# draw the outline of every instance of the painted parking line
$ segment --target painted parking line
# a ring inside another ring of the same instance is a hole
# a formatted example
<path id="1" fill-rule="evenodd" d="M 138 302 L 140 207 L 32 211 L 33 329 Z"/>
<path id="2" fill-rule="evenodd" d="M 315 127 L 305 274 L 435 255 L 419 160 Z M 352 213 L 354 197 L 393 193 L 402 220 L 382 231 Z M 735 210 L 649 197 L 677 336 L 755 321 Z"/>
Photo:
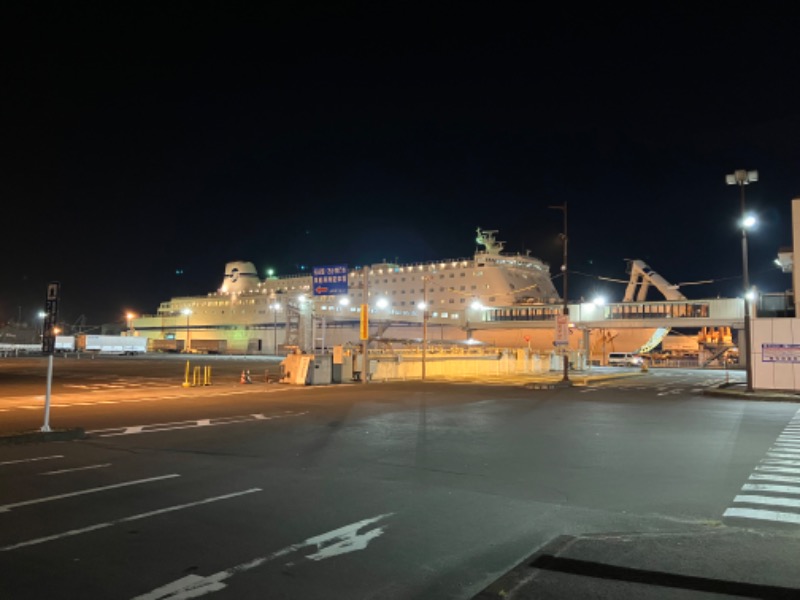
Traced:
<path id="1" fill-rule="evenodd" d="M 204 499 L 199 501 L 178 505 L 176 505 L 107 522 L 95 524 L 84 528 L 72 530 L 49 536 L 29 540 L 0 548 L 0 551 L 10 551 L 18 548 L 35 545 L 106 528 L 119 524 L 129 522 L 201 505 L 228 499 L 260 491 L 260 487 L 242 491 Z"/>
<path id="2" fill-rule="evenodd" d="M 73 497 L 100 492 L 108 490 L 131 486 L 178 477 L 181 476 L 178 474 L 167 475 L 131 481 L 94 488 L 39 498 L 4 505 L 0 505 L 0 513 L 8 512 L 15 508 L 48 502 Z"/>
<path id="3" fill-rule="evenodd" d="M 88 435 L 99 437 L 108 437 L 167 431 L 234 424 L 258 421 L 281 419 L 306 415 L 308 411 L 301 412 L 289 412 L 282 414 L 272 415 L 254 414 L 238 416 L 214 418 L 165 423 L 131 426 L 109 429 L 86 431 Z"/>
<path id="4" fill-rule="evenodd" d="M 69 473 L 80 471 L 89 470 L 108 467 L 111 466 L 111 463 L 107 463 L 103 464 L 91 465 L 86 466 L 63 469 L 51 471 L 40 473 L 40 475 L 53 475 Z"/>
<path id="5" fill-rule="evenodd" d="M 49 455 L 51 456 L 36 457 L 30 458 L 5 461 L 0 462 L 0 466 L 5 465 L 24 463 L 45 460 L 57 459 L 64 458 L 64 455 Z"/>

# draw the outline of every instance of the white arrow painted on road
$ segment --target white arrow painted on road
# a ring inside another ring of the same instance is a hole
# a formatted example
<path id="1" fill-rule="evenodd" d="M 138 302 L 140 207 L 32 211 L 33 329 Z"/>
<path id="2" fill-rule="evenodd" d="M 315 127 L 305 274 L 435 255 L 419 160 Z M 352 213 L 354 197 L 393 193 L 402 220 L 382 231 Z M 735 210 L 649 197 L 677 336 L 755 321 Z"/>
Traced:
<path id="1" fill-rule="evenodd" d="M 360 529 L 388 517 L 394 513 L 387 513 L 357 522 L 320 535 L 309 538 L 299 543 L 293 544 L 270 554 L 207 576 L 190 575 L 177 580 L 143 595 L 137 596 L 132 600 L 183 600 L 197 597 L 226 588 L 224 581 L 236 574 L 256 568 L 270 561 L 292 553 L 307 547 L 315 547 L 316 551 L 304 558 L 317 561 L 366 548 L 369 542 L 383 534 L 383 527 L 378 527 L 359 534 Z"/>

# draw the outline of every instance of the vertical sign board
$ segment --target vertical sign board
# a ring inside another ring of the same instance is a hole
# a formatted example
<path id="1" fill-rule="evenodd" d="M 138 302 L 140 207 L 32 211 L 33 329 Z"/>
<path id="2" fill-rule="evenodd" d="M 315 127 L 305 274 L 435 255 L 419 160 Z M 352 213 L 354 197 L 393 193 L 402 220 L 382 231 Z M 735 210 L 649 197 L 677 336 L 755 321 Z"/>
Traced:
<path id="1" fill-rule="evenodd" d="M 361 304 L 360 309 L 360 340 L 364 341 L 369 339 L 368 306 L 367 304 Z"/>
<path id="2" fill-rule="evenodd" d="M 58 306 L 60 294 L 60 282 L 49 282 L 47 289 L 45 307 L 45 315 L 43 324 L 42 353 L 52 355 L 55 349 L 56 329 L 58 314 Z"/>
<path id="3" fill-rule="evenodd" d="M 554 345 L 557 346 L 567 346 L 569 342 L 569 315 L 557 315 L 556 322 L 555 338 Z"/>
<path id="4" fill-rule="evenodd" d="M 346 263 L 339 265 L 334 265 L 313 267 L 312 274 L 312 287 L 314 296 L 324 296 L 346 294 L 348 293 L 348 271 Z"/>

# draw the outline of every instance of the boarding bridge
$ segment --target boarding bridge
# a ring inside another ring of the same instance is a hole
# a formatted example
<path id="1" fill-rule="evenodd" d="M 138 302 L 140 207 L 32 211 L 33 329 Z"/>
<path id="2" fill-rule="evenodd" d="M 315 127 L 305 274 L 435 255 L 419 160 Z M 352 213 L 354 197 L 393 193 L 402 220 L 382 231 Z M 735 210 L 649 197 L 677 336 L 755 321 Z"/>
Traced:
<path id="1" fill-rule="evenodd" d="M 571 324 L 581 329 L 616 328 L 656 328 L 653 336 L 641 350 L 645 352 L 657 346 L 673 327 L 697 328 L 726 326 L 736 329 L 744 328 L 744 300 L 739 298 L 727 299 L 689 300 L 673 285 L 653 270 L 643 260 L 628 260 L 628 272 L 630 276 L 622 302 L 609 304 L 583 303 L 568 305 Z M 543 328 L 552 327 L 557 316 L 563 313 L 562 307 L 557 305 L 519 306 L 488 308 L 481 316 L 481 322 L 475 329 L 510 327 L 516 322 L 525 322 L 524 327 Z M 647 293 L 652 286 L 665 297 L 660 301 L 646 301 Z"/>
<path id="2" fill-rule="evenodd" d="M 570 326 L 585 331 L 615 329 L 654 329 L 652 336 L 637 351 L 641 353 L 648 353 L 658 346 L 673 328 L 710 329 L 724 327 L 743 331 L 745 304 L 741 298 L 723 299 L 689 300 L 678 289 L 640 260 L 629 260 L 628 271 L 630 276 L 622 303 L 601 304 L 591 303 L 568 304 Z M 547 329 L 554 328 L 556 318 L 563 313 L 563 307 L 554 305 L 498 307 L 488 309 L 480 315 L 480 323 L 469 323 L 470 329 Z M 647 293 L 652 286 L 665 297 L 660 301 L 646 301 Z"/>

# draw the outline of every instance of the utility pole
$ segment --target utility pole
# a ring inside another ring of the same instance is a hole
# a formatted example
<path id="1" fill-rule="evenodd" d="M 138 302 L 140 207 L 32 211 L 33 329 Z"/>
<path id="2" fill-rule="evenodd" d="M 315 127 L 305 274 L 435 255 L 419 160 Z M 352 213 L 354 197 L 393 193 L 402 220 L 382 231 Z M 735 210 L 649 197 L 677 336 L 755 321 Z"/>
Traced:
<path id="1" fill-rule="evenodd" d="M 563 232 L 560 237 L 563 243 L 563 257 L 561 269 L 563 280 L 563 306 L 562 311 L 563 317 L 566 321 L 566 326 L 569 326 L 568 287 L 568 218 L 567 203 L 565 200 L 561 206 L 550 206 L 549 208 L 563 211 Z M 564 385 L 570 385 L 569 374 L 569 357 L 568 353 L 569 347 L 567 339 L 567 343 L 563 348 L 563 376 L 561 382 Z"/>

